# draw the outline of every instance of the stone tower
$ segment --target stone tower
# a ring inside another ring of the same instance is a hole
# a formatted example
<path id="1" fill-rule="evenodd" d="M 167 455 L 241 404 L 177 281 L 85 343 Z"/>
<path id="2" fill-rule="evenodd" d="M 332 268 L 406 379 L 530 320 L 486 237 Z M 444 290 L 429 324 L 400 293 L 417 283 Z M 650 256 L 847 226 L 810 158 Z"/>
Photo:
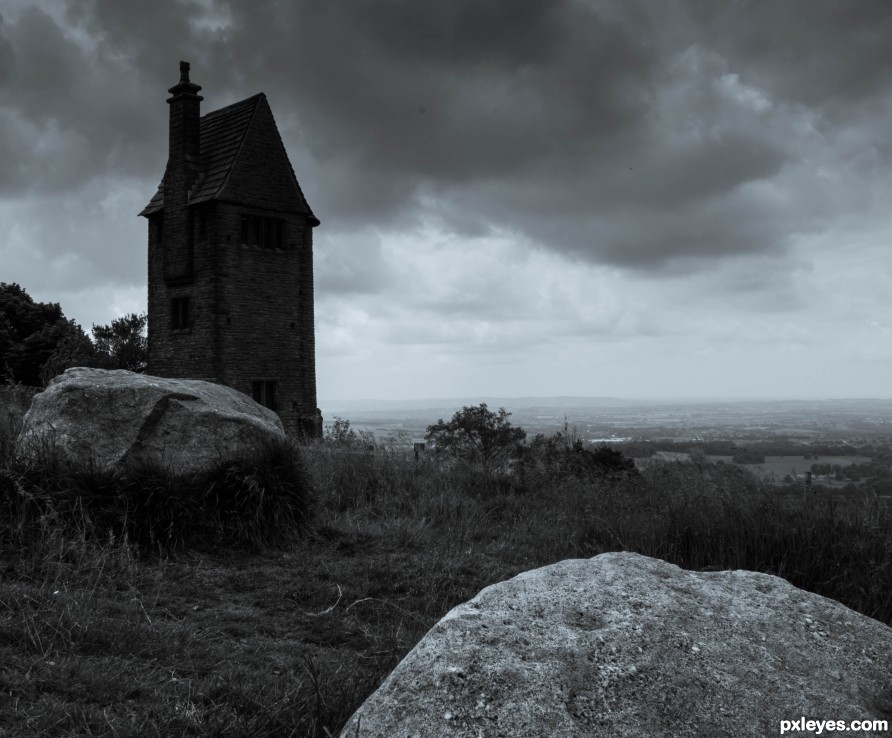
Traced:
<path id="1" fill-rule="evenodd" d="M 205 379 L 231 386 L 277 412 L 289 434 L 320 437 L 323 423 L 316 401 L 312 231 L 319 223 L 301 192 L 264 93 L 201 116 L 199 86 L 189 80 L 190 64 L 180 62 L 180 82 L 170 89 L 169 157 L 160 187 L 141 215 L 148 219 L 148 310 L 149 372 L 158 376 Z"/>

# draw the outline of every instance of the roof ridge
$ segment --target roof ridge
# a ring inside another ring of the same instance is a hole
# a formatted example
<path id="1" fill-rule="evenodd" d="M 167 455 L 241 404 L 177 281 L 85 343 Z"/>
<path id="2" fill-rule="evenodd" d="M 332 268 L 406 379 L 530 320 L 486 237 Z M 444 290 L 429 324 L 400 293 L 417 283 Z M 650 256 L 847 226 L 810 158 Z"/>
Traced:
<path id="1" fill-rule="evenodd" d="M 263 91 L 242 100 L 237 101 L 225 106 L 212 111 L 210 111 L 201 116 L 201 119 L 206 119 L 211 116 L 215 116 L 220 113 L 224 113 L 237 106 L 239 106 L 261 97 L 265 98 L 266 97 Z"/>

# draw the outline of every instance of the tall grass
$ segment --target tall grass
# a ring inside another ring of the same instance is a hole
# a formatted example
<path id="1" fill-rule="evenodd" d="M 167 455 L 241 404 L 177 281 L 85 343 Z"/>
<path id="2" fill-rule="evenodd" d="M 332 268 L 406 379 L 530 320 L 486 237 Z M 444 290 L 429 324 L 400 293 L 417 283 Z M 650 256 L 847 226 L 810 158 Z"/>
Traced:
<path id="1" fill-rule="evenodd" d="M 300 448 L 279 445 L 208 474 L 178 480 L 151 466 L 114 473 L 16 461 L 8 454 L 0 460 L 0 664 L 0 722 L 17 735 L 336 735 L 352 713 L 439 618 L 484 587 L 528 569 L 570 558 L 628 549 L 691 569 L 747 569 L 770 572 L 892 625 L 892 521 L 888 507 L 876 498 L 848 500 L 819 494 L 786 494 L 730 467 L 655 463 L 637 474 L 604 475 L 570 465 L 529 464 L 501 474 L 458 462 L 447 464 L 365 444 L 316 443 Z"/>
<path id="2" fill-rule="evenodd" d="M 415 463 L 408 454 L 342 452 L 320 446 L 310 454 L 310 468 L 319 485 L 323 519 L 357 540 L 385 528 L 398 532 L 406 547 L 439 546 L 447 553 L 500 551 L 505 561 L 533 566 L 571 557 L 587 557 L 608 551 L 634 551 L 692 569 L 747 569 L 775 574 L 802 588 L 839 600 L 853 609 L 892 624 L 892 519 L 888 506 L 875 497 L 847 499 L 803 492 L 791 497 L 730 465 L 704 469 L 692 464 L 652 464 L 640 474 L 617 479 L 573 475 L 527 474 L 522 478 L 493 474 L 471 465 L 438 466 L 429 462 Z"/>
<path id="3" fill-rule="evenodd" d="M 637 488 L 612 496 L 601 505 L 591 498 L 583 504 L 577 535 L 583 549 L 592 551 L 611 548 L 634 551 L 671 562 L 688 569 L 745 569 L 779 575 L 799 587 L 837 600 L 853 609 L 892 625 L 892 519 L 888 505 L 875 497 L 840 498 L 825 491 L 814 494 L 804 490 L 792 496 L 729 468 L 717 484 L 704 478 L 703 473 L 691 464 L 662 464 L 648 468 Z"/>
<path id="4" fill-rule="evenodd" d="M 21 415 L 11 411 L 0 429 L 0 664 L 0 735 L 286 735 L 325 723 L 348 717 L 315 705 L 310 657 L 289 682 L 270 681 L 265 669 L 233 659 L 241 651 L 198 616 L 209 604 L 198 595 L 192 562 L 221 551 L 228 557 L 239 551 L 265 556 L 286 546 L 303 545 L 312 517 L 313 498 L 299 449 L 288 443 L 273 444 L 202 474 L 174 476 L 160 466 L 148 464 L 110 470 L 65 464 L 48 452 L 40 458 L 15 459 L 13 446 Z"/>

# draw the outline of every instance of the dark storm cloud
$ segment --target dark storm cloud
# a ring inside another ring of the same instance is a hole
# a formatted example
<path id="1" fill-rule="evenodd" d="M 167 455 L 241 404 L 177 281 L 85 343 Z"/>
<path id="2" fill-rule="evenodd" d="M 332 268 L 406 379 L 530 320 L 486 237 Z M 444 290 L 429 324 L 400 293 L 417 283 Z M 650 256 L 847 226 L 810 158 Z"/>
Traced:
<path id="1" fill-rule="evenodd" d="M 384 218 L 418 206 L 417 196 L 428 190 L 489 179 L 523 177 L 539 162 L 550 161 L 557 167 L 574 158 L 609 149 L 611 135 L 635 125 L 642 108 L 640 89 L 653 60 L 632 36 L 575 3 L 527 2 L 505 3 L 361 3 L 230 5 L 234 20 L 230 48 L 243 69 L 255 69 L 271 92 L 292 97 L 307 131 L 307 144 L 340 183 L 322 182 L 321 192 L 336 190 L 340 197 L 323 203 L 335 219 Z"/>
<path id="2" fill-rule="evenodd" d="M 130 59 L 99 35 L 93 38 L 94 47 L 80 45 L 56 20 L 38 7 L 26 7 L 14 21 L 6 17 L 0 29 L 0 136 L 4 166 L 0 171 L 0 195 L 14 197 L 31 193 L 52 193 L 80 187 L 99 174 L 143 177 L 147 168 L 158 160 L 156 122 L 147 117 L 139 102 L 146 92 Z"/>
<path id="3" fill-rule="evenodd" d="M 433 219 L 453 233 L 507 232 L 554 252 L 635 269 L 677 269 L 740 253 L 784 253 L 792 234 L 819 227 L 833 201 L 808 180 L 819 165 L 830 166 L 832 139 L 887 94 L 892 80 L 892 7 L 884 3 L 813 2 L 603 2 L 527 0 L 429 2 L 283 2 L 94 0 L 69 4 L 63 17 L 28 8 L 0 25 L 0 91 L 3 158 L 0 191 L 8 195 L 28 190 L 62 190 L 109 171 L 158 181 L 165 159 L 166 88 L 176 83 L 178 59 L 190 59 L 208 111 L 262 90 L 267 93 L 308 198 L 331 234 L 362 227 L 403 228 Z M 881 140 L 867 140 L 884 167 L 890 148 Z"/>
<path id="4" fill-rule="evenodd" d="M 892 82 L 892 46 L 888 43 L 892 30 L 892 4 L 880 2 L 848 2 L 844 0 L 773 2 L 769 0 L 719 3 L 701 0 L 690 6 L 693 32 L 709 40 L 715 48 L 744 66 L 748 80 L 770 89 L 783 98 L 827 111 L 836 110 L 842 113 L 849 106 L 876 94 L 886 92 Z"/>
<path id="5" fill-rule="evenodd" d="M 726 12 L 707 4 L 490 3 L 457 2 L 433 6 L 420 3 L 289 5 L 286 13 L 271 3 L 258 13 L 233 4 L 235 55 L 256 70 L 290 67 L 288 74 L 300 91 L 296 104 L 309 148 L 326 166 L 321 169 L 316 204 L 334 223 L 371 222 L 382 225 L 409 212 L 439 218 L 445 229 L 476 235 L 493 230 L 515 232 L 550 250 L 636 269 L 680 268 L 738 253 L 784 252 L 793 234 L 820 226 L 825 199 L 811 206 L 802 194 L 791 202 L 757 190 L 808 158 L 807 146 L 822 144 L 797 126 L 802 108 L 814 114 L 816 128 L 835 126 L 827 119 L 844 99 L 849 106 L 885 87 L 883 79 L 863 82 L 864 67 L 887 53 L 871 26 L 885 18 L 861 16 L 832 3 L 820 7 L 818 23 L 809 22 L 811 4 L 788 3 L 774 17 L 775 2 L 729 4 Z M 276 17 L 277 33 L 295 32 L 294 43 L 257 44 L 266 17 Z M 829 62 L 821 55 L 825 48 L 837 52 Z M 835 36 L 842 26 L 848 41 Z"/>

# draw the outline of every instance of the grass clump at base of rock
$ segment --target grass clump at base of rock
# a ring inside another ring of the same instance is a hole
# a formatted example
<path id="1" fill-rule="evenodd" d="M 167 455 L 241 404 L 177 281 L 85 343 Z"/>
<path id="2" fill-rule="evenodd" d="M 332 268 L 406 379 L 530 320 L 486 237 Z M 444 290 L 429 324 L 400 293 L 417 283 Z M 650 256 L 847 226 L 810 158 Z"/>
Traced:
<path id="1" fill-rule="evenodd" d="M 90 465 L 72 465 L 59 460 L 50 452 L 35 460 L 9 461 L 0 474 L 0 505 L 4 519 L 15 523 L 0 533 L 15 534 L 20 545 L 26 547 L 31 536 L 40 537 L 47 519 L 57 528 L 73 528 L 77 535 L 102 538 L 110 536 L 125 539 L 142 549 L 168 552 L 176 548 L 215 545 L 222 541 L 235 546 L 280 546 L 308 527 L 312 505 L 312 492 L 299 451 L 287 442 L 270 443 L 250 455 L 220 465 L 206 472 L 175 476 L 160 464 L 143 462 L 118 469 L 100 469 Z"/>
<path id="2" fill-rule="evenodd" d="M 507 475 L 460 463 L 445 465 L 387 449 L 320 443 L 302 447 L 299 463 L 288 450 L 208 480 L 196 498 L 178 496 L 151 472 L 131 488 L 126 506 L 105 485 L 3 462 L 0 484 L 18 486 L 32 496 L 24 507 L 3 506 L 0 517 L 0 735 L 335 736 L 353 712 L 426 632 L 452 607 L 473 597 L 485 586 L 543 564 L 628 549 L 690 568 L 741 568 L 772 572 L 887 623 L 892 622 L 892 521 L 881 501 L 782 493 L 736 471 L 685 464 L 654 465 L 635 475 L 612 477 L 528 465 Z M 304 475 L 311 480 L 314 496 L 292 499 L 295 486 L 257 497 L 254 484 L 268 490 Z M 291 521 L 309 523 L 302 537 L 286 534 Z M 76 488 L 89 494 L 64 496 Z M 280 535 L 265 531 L 279 523 Z"/>

